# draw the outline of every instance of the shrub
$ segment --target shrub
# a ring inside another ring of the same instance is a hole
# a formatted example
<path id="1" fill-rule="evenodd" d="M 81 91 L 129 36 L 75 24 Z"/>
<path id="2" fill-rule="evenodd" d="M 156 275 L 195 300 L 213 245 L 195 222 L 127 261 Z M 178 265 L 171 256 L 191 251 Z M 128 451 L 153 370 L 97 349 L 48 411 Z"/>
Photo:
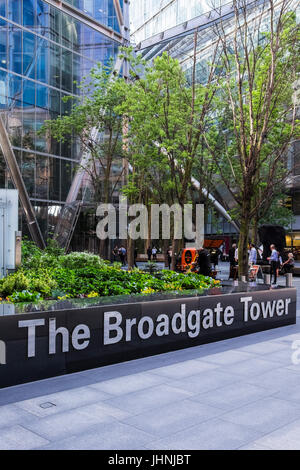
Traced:
<path id="1" fill-rule="evenodd" d="M 8 276 L 1 282 L 0 289 L 1 293 L 1 297 L 6 297 L 9 295 L 13 294 L 14 292 L 21 291 L 29 289 L 30 284 L 30 280 L 28 278 L 22 270 L 20 270 L 15 273 Z"/>
<path id="2" fill-rule="evenodd" d="M 10 301 L 15 302 L 35 302 L 42 299 L 42 297 L 40 293 L 35 292 L 31 292 L 27 290 L 22 290 L 24 291 L 13 293 L 9 298 Z"/>
<path id="3" fill-rule="evenodd" d="M 100 268 L 106 266 L 107 262 L 103 260 L 98 256 L 87 252 L 72 252 L 72 253 L 60 257 L 59 262 L 62 267 L 70 269 L 78 269 L 88 267 L 95 267 Z"/>

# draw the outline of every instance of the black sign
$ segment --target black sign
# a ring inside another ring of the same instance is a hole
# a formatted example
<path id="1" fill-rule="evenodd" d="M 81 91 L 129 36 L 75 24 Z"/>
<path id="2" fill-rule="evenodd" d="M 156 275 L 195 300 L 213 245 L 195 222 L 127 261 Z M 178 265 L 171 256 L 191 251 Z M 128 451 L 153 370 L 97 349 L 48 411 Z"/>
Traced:
<path id="1" fill-rule="evenodd" d="M 0 387 L 8 386 L 138 358 L 225 339 L 290 324 L 296 323 L 296 288 L 264 290 L 222 295 L 212 295 L 164 300 L 100 306 L 4 316 L 0 318 Z"/>

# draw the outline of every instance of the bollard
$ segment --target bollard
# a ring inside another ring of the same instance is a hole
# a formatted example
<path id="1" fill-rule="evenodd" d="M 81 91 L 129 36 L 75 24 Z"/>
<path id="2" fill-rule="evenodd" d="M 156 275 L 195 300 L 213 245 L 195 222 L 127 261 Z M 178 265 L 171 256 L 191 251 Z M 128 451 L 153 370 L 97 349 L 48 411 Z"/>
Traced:
<path id="1" fill-rule="evenodd" d="M 270 285 L 271 281 L 271 275 L 267 273 L 265 273 L 264 276 L 264 283 L 268 285 Z"/>
<path id="2" fill-rule="evenodd" d="M 293 274 L 291 273 L 287 273 L 285 274 L 286 278 L 286 287 L 292 287 L 293 285 Z"/>

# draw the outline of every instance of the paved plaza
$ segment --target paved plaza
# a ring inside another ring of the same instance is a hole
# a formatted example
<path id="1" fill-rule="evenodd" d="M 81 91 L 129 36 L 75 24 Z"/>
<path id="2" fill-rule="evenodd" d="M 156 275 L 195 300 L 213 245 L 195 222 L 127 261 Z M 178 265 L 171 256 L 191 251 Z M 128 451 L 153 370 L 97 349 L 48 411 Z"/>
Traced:
<path id="1" fill-rule="evenodd" d="M 234 449 L 300 449 L 300 364 L 293 364 L 292 355 L 297 356 L 297 350 L 291 348 L 295 340 L 300 340 L 300 319 L 298 324 L 227 340 L 73 374 L 0 390 L 0 449 L 118 449 L 149 450 Z M 300 278 L 295 278 L 294 282 L 300 296 Z M 298 299 L 298 316 L 300 316 L 300 304 Z M 282 277 L 278 284 L 285 284 Z M 225 276 L 225 264 L 222 269 Z"/>

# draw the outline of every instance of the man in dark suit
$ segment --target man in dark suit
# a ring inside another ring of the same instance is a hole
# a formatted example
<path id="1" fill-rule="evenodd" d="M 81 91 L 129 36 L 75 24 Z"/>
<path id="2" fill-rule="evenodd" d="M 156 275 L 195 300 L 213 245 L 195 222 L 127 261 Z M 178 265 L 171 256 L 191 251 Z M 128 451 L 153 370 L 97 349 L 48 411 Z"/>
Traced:
<path id="1" fill-rule="evenodd" d="M 198 273 L 206 276 L 210 276 L 211 274 L 211 265 L 210 256 L 209 252 L 202 247 L 198 250 L 197 269 Z"/>

